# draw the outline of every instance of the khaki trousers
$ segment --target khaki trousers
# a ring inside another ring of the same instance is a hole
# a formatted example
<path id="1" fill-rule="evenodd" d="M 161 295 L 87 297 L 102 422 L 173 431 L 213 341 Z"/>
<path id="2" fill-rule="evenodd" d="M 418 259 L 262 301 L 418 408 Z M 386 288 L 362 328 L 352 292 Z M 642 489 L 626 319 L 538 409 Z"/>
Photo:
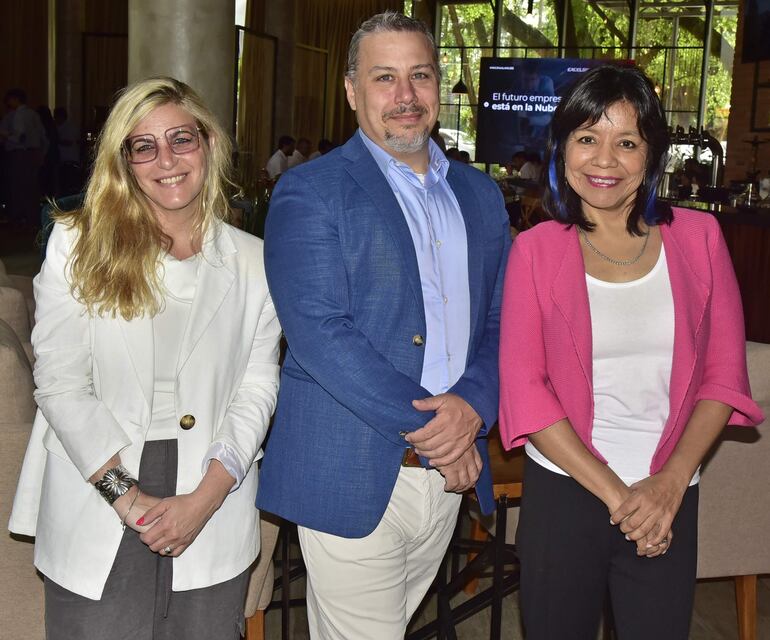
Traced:
<path id="1" fill-rule="evenodd" d="M 344 538 L 298 526 L 299 539 L 307 569 L 307 606 L 310 637 L 315 640 L 398 640 L 403 638 L 410 618 L 422 600 L 437 572 L 455 527 L 461 499 L 461 495 L 444 492 L 444 478 L 435 470 L 402 467 L 385 514 L 376 529 L 369 535 L 359 539 Z"/>

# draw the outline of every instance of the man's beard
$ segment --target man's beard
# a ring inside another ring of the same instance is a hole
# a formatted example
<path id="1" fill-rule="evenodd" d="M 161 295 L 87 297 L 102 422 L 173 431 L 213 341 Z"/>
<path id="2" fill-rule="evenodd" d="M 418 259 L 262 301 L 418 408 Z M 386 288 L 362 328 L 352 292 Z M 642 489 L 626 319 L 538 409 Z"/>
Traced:
<path id="1" fill-rule="evenodd" d="M 400 154 L 409 154 L 422 150 L 430 137 L 430 130 L 427 126 L 421 129 L 417 126 L 400 134 L 395 134 L 387 128 L 387 120 L 394 116 L 400 115 L 406 113 L 417 113 L 424 114 L 428 112 L 424 107 L 413 104 L 411 105 L 402 105 L 398 108 L 383 115 L 383 120 L 386 126 L 385 130 L 384 143 L 393 151 Z"/>

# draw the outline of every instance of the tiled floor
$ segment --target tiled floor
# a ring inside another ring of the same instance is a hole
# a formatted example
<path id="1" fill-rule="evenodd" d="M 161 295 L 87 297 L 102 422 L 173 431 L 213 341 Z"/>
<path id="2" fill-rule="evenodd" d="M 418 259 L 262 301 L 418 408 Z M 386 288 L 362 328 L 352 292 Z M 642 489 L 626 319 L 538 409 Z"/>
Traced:
<path id="1" fill-rule="evenodd" d="M 690 636 L 690 640 L 738 640 L 733 580 L 710 581 L 699 582 L 696 591 L 696 599 Z M 759 579 L 758 592 L 758 631 L 757 640 L 770 640 L 770 576 Z M 517 592 L 504 599 L 502 630 L 502 639 L 507 640 L 518 640 L 524 638 L 520 629 Z M 485 610 L 457 626 L 457 636 L 459 640 L 486 640 L 489 636 L 489 610 Z M 294 640 L 309 640 L 305 610 L 299 607 L 292 610 L 289 639 Z M 279 610 L 269 610 L 266 617 L 266 640 L 279 640 L 281 636 L 281 616 Z M 435 617 L 435 606 L 430 602 L 412 625 L 421 625 Z M 300 597 L 304 586 L 299 581 L 292 586 L 292 597 Z"/>

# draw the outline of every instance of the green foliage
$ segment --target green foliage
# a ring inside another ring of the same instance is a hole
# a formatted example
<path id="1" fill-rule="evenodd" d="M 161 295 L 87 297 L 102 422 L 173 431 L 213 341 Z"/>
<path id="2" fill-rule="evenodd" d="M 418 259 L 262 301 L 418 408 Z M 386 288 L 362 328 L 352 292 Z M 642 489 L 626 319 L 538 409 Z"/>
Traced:
<path id="1" fill-rule="evenodd" d="M 456 128 L 458 97 L 451 94 L 451 88 L 461 76 L 459 47 L 464 47 L 464 69 L 462 76 L 469 88 L 469 96 L 462 96 L 464 104 L 460 111 L 461 129 L 475 136 L 475 98 L 478 88 L 478 73 L 481 56 L 493 55 L 494 7 L 500 6 L 500 35 L 496 55 L 516 57 L 556 55 L 559 28 L 557 6 L 555 0 L 541 0 L 533 3 L 533 13 L 527 14 L 528 0 L 497 0 L 466 4 L 445 4 L 441 6 L 440 44 L 447 59 L 445 79 L 441 89 L 445 111 L 452 112 L 451 127 Z M 665 106 L 671 113 L 672 124 L 695 124 L 697 116 L 705 24 L 705 17 L 693 17 L 691 8 L 685 9 L 676 5 L 649 4 L 641 0 L 636 40 L 636 62 L 655 81 Z M 605 5 L 599 0 L 571 0 L 564 43 L 567 56 L 608 59 L 628 57 L 630 18 L 628 5 Z M 705 126 L 720 139 L 725 139 L 732 78 L 732 54 L 737 26 L 737 7 L 720 5 L 713 21 L 712 39 L 717 45 L 711 49 L 729 53 L 722 59 L 710 55 L 706 100 Z"/>

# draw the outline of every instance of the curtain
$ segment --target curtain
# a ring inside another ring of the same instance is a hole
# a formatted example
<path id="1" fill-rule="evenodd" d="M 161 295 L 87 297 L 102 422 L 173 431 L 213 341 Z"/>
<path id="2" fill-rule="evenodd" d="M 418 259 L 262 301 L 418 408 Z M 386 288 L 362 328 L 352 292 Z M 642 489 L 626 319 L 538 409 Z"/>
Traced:
<path id="1" fill-rule="evenodd" d="M 18 87 L 26 92 L 29 106 L 34 109 L 39 105 L 48 104 L 48 42 L 46 25 L 48 18 L 47 0 L 28 0 L 24 2 L 5 2 L 0 23 L 0 40 L 3 52 L 0 58 L 0 91 L 4 94 L 9 89 Z"/>
<path id="2" fill-rule="evenodd" d="M 245 30 L 239 30 L 242 54 L 238 77 L 237 98 L 237 128 L 236 136 L 238 151 L 238 161 L 237 180 L 246 195 L 251 198 L 255 198 L 260 171 L 265 165 L 272 152 L 276 41 L 272 38 Z"/>
<path id="3" fill-rule="evenodd" d="M 116 92 L 127 84 L 128 58 L 128 0 L 111 0 L 107 2 L 100 0 L 84 0 L 83 5 L 82 60 L 82 99 L 80 119 L 83 135 L 91 137 L 87 142 L 87 154 L 91 153 L 93 143 L 105 120 L 115 97 Z"/>
<path id="4" fill-rule="evenodd" d="M 349 108 L 345 94 L 343 78 L 346 67 L 347 49 L 351 37 L 362 21 L 375 14 L 387 10 L 401 10 L 403 4 L 402 0 L 297 0 L 295 32 L 296 42 L 328 51 L 327 69 L 328 86 L 326 92 L 325 117 L 325 126 L 326 136 L 337 143 L 342 143 L 354 132 L 357 126 L 354 112 Z"/>
<path id="5" fill-rule="evenodd" d="M 302 137 L 308 138 L 315 145 L 322 137 L 326 137 L 324 116 L 325 102 L 327 90 L 327 79 L 326 75 L 328 54 L 326 51 L 307 47 L 303 45 L 296 45 L 294 53 L 293 93 L 294 97 L 293 124 L 292 130 L 297 138 Z"/>
<path id="6" fill-rule="evenodd" d="M 117 91 L 126 85 L 128 64 L 128 39 L 126 34 L 105 34 L 83 33 L 83 68 L 85 72 L 83 79 L 83 116 L 81 120 L 84 133 L 91 133 L 94 139 L 104 123 Z"/>

